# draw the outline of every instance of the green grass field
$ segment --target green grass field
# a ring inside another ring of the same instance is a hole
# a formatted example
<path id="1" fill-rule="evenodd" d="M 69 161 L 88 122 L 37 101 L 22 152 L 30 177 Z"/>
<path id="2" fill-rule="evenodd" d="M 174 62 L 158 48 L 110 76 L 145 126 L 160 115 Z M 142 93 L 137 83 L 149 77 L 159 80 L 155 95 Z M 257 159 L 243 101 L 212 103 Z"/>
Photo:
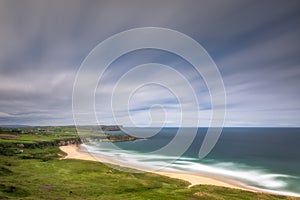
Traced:
<path id="1" fill-rule="evenodd" d="M 119 171 L 111 168 L 99 162 L 75 160 L 70 159 L 64 160 L 58 159 L 65 155 L 57 146 L 46 146 L 42 148 L 26 148 L 17 146 L 15 142 L 8 142 L 8 141 L 0 142 L 1 149 L 0 164 L 0 199 L 81 199 L 103 199 L 107 200 L 134 199 L 172 199 L 189 200 L 208 199 L 229 200 L 250 199 L 261 200 L 292 199 L 296 198 L 250 192 L 213 186 L 205 186 L 201 185 L 188 188 L 187 182 L 149 173 L 131 173 Z M 29 135 L 28 138 L 33 137 Z"/>

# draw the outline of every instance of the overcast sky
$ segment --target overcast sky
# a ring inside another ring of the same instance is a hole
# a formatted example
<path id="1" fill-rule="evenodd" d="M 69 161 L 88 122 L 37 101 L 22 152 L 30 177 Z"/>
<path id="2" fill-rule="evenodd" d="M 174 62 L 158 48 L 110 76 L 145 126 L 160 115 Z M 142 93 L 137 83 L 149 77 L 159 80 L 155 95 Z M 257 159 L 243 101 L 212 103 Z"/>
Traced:
<path id="1" fill-rule="evenodd" d="M 300 0 L 271 0 L 267 1 L 245 0 L 209 0 L 205 1 L 193 0 L 161 0 L 141 1 L 121 0 L 117 1 L 39 0 L 0 0 L 0 124 L 53 125 L 62 125 L 73 124 L 72 105 L 72 91 L 76 74 L 82 62 L 92 49 L 102 41 L 114 34 L 133 28 L 150 26 L 167 28 L 179 31 L 193 38 L 203 46 L 217 65 L 224 82 L 227 100 L 226 126 L 300 126 Z M 141 50 L 124 56 L 114 62 L 110 67 L 97 91 L 96 100 L 96 109 L 99 122 L 105 124 L 114 124 L 110 108 L 109 95 L 120 76 L 134 66 L 145 63 L 154 62 L 170 66 L 179 71 L 192 83 L 199 101 L 200 125 L 208 126 L 211 109 L 209 95 L 201 77 L 196 76 L 187 62 L 175 55 L 155 50 Z M 165 121 L 168 126 L 176 126 L 180 124 L 180 106 L 174 95 L 163 88 L 151 84 L 137 91 L 129 102 L 129 110 L 135 123 L 142 125 L 149 125 L 149 109 L 152 108 L 153 120 L 158 125 L 163 114 L 160 108 L 152 105 L 161 105 L 167 115 Z M 153 73 L 146 75 L 148 79 L 167 76 L 154 70 Z M 188 125 L 194 125 L 196 120 L 192 109 Z M 115 115 L 123 116 L 128 110 L 120 107 Z M 169 78 L 174 87 L 180 87 L 181 83 Z M 122 85 L 124 93 L 131 83 L 127 81 Z M 120 98 L 120 105 L 124 103 Z M 120 121 L 126 125 L 127 121 Z"/>

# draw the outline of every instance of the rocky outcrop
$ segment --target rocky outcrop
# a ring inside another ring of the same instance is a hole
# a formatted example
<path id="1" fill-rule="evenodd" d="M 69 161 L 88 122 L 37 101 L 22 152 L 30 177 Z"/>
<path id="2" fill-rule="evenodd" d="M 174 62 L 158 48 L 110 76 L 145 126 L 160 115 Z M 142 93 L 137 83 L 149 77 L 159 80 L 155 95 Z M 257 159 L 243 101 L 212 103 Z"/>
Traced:
<path id="1" fill-rule="evenodd" d="M 123 126 L 117 125 L 101 125 L 101 129 L 104 131 L 120 131 L 122 127 Z"/>
<path id="2" fill-rule="evenodd" d="M 138 139 L 140 138 L 138 138 L 124 134 L 123 135 L 119 135 L 107 134 L 106 136 L 98 137 L 91 137 L 81 138 L 81 140 L 83 143 L 100 142 L 117 142 L 132 141 Z"/>

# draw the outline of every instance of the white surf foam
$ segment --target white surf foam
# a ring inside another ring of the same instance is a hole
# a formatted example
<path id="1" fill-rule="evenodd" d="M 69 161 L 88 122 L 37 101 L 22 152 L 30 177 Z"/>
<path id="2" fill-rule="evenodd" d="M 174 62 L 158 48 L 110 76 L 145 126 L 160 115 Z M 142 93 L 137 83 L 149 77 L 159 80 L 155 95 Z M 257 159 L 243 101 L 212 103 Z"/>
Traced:
<path id="1" fill-rule="evenodd" d="M 117 150 L 113 150 L 94 145 L 83 145 L 89 152 L 96 156 L 103 156 L 122 164 L 137 166 L 143 169 L 149 170 L 162 169 L 166 171 L 177 171 L 197 173 L 204 173 L 210 175 L 214 175 L 238 181 L 246 185 L 247 187 L 265 192 L 283 195 L 294 196 L 300 197 L 300 193 L 296 193 L 288 190 L 289 183 L 287 179 L 292 178 L 298 178 L 283 174 L 272 174 L 263 169 L 254 169 L 249 166 L 242 164 L 230 162 L 218 162 L 211 160 L 207 163 L 201 163 L 198 159 L 192 158 L 182 157 L 171 164 L 167 163 L 177 158 L 163 155 L 149 155 L 131 151 Z"/>

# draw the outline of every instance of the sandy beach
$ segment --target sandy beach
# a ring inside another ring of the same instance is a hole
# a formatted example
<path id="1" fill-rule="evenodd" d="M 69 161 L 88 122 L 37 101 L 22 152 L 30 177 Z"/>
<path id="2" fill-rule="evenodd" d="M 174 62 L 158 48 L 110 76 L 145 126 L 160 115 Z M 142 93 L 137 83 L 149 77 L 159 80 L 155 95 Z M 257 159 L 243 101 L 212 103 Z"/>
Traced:
<path id="1" fill-rule="evenodd" d="M 252 191 L 255 191 L 250 189 L 242 187 L 237 185 L 239 184 L 235 184 L 223 181 L 215 178 L 203 176 L 203 175 L 184 173 L 180 172 L 180 173 L 175 172 L 161 171 L 149 171 L 149 172 L 173 178 L 184 180 L 189 182 L 190 183 L 189 187 L 196 185 L 212 185 L 226 187 L 237 189 Z M 104 158 L 96 158 L 91 155 L 80 150 L 81 146 L 75 145 L 70 145 L 66 146 L 61 146 L 60 149 L 66 153 L 68 154 L 62 159 L 74 159 L 87 160 L 101 162 L 109 164 L 117 165 L 117 166 L 130 168 L 144 171 L 148 171 L 147 170 L 138 168 L 134 166 L 126 165 Z"/>

